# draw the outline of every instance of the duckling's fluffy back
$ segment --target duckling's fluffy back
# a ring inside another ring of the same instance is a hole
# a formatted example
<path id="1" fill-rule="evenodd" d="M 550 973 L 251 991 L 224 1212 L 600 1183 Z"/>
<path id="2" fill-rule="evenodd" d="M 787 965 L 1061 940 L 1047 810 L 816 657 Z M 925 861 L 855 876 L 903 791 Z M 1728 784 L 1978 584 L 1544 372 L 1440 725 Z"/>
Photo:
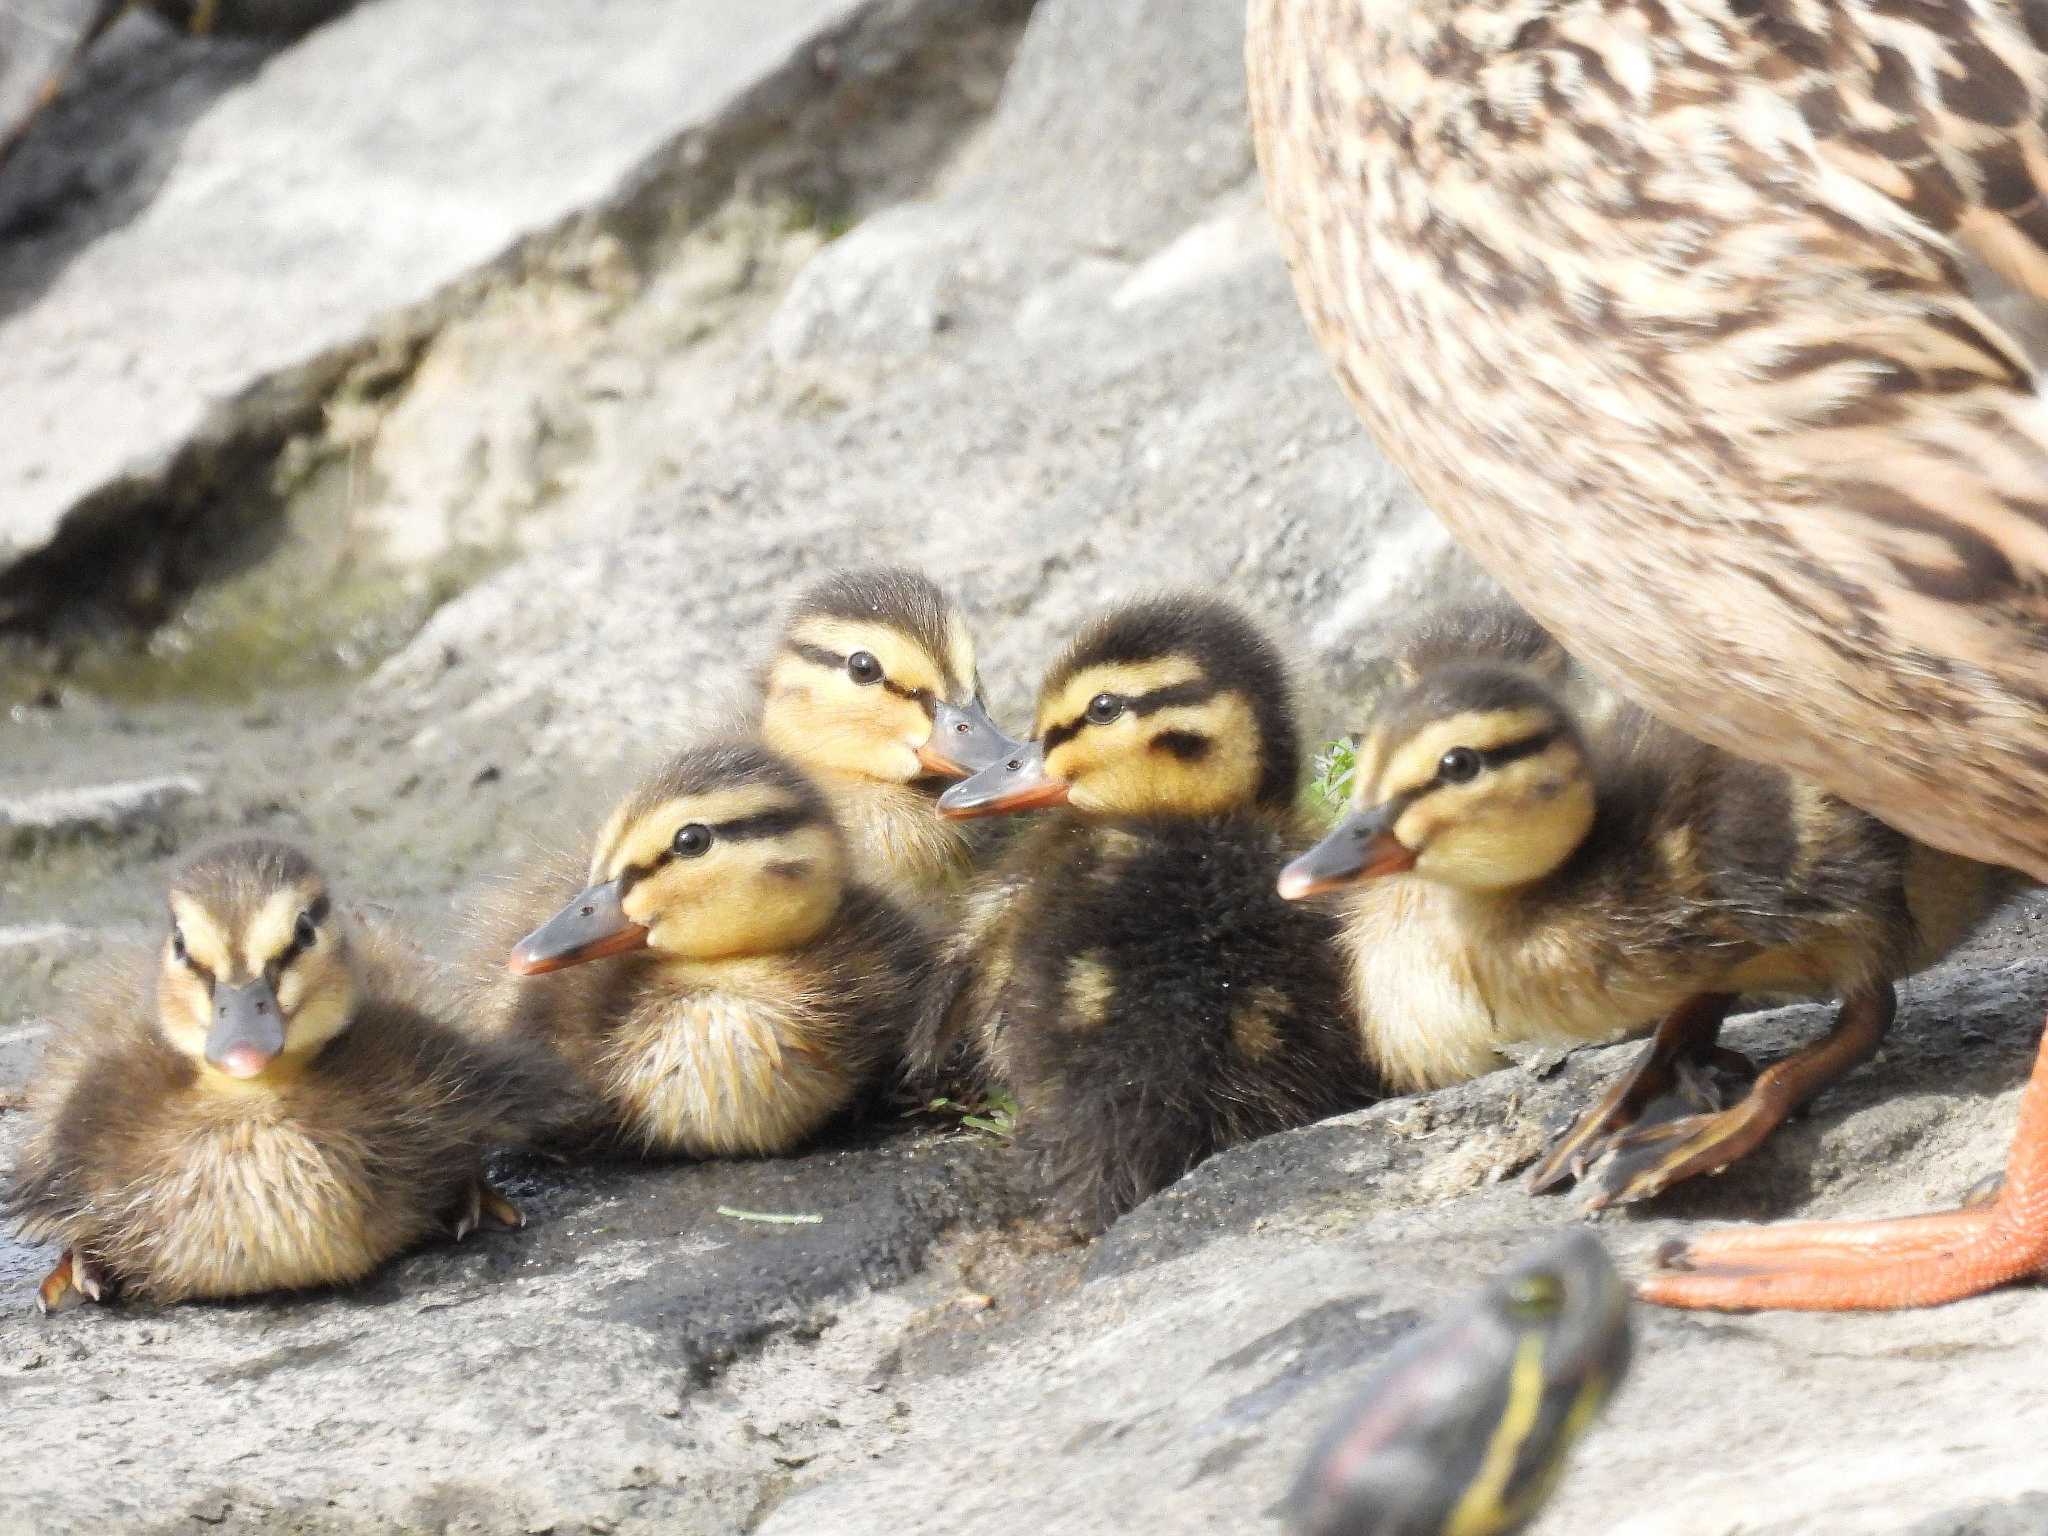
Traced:
<path id="1" fill-rule="evenodd" d="M 962 1033 L 988 1077 L 1007 1084 L 1019 1102 L 1020 1144 L 1037 1159 L 1055 1206 L 1081 1228 L 1096 1230 L 1223 1147 L 1369 1103 L 1376 1092 L 1348 1008 L 1329 915 L 1278 898 L 1273 875 L 1298 843 L 1285 816 L 1247 812 L 1230 816 L 1092 819 L 1057 814 L 1025 832 L 981 888 L 980 922 L 971 922 L 948 951 L 935 1004 L 950 1014 L 921 1031 L 926 1064 L 944 1061 L 946 1041 Z"/>

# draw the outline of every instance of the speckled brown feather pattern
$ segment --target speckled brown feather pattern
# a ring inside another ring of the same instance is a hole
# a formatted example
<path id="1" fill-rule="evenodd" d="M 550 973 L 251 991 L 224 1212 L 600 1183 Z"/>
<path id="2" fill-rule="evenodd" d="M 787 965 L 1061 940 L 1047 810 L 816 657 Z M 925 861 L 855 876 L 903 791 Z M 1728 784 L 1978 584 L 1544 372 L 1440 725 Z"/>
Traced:
<path id="1" fill-rule="evenodd" d="M 87 1254 L 111 1279 L 139 1296 L 162 1301 L 349 1282 L 444 1228 L 481 1173 L 481 1156 L 492 1146 L 521 1144 L 559 1118 L 574 1086 L 546 1052 L 468 1037 L 432 1013 L 417 961 L 402 939 L 357 924 L 353 951 L 360 1002 L 348 1025 L 292 1080 L 273 1091 L 228 1094 L 201 1086 L 197 1064 L 169 1047 L 153 1023 L 157 952 L 108 967 L 77 1010 L 59 1021 L 33 1087 L 34 1132 L 8 1191 L 7 1210 L 29 1242 L 58 1242 Z"/>
<path id="2" fill-rule="evenodd" d="M 1990 0 L 1507 0 L 1419 5 L 1400 0 L 1251 0 L 1247 57 L 1260 162 L 1306 314 L 1350 398 L 1385 450 L 1494 575 L 1578 656 L 1690 732 L 1804 773 L 1933 844 L 2048 876 L 2048 462 L 2048 424 L 2029 365 L 1966 290 L 1961 260 L 1972 256 L 2046 296 L 2048 11 Z"/>
<path id="3" fill-rule="evenodd" d="M 982 897 L 983 919 L 948 955 L 951 988 L 936 995 L 945 1021 L 927 1020 L 927 1059 L 945 1060 L 929 1043 L 961 1037 L 989 1082 L 1005 1084 L 1018 1100 L 1021 1146 L 1036 1161 L 1055 1209 L 1085 1230 L 1096 1230 L 1225 1146 L 1362 1106 L 1378 1095 L 1346 1003 L 1331 915 L 1279 900 L 1273 873 L 1308 840 L 1284 811 L 1249 809 L 1221 816 L 1091 818 L 1053 812 L 1027 828 L 969 896 L 970 915 Z"/>

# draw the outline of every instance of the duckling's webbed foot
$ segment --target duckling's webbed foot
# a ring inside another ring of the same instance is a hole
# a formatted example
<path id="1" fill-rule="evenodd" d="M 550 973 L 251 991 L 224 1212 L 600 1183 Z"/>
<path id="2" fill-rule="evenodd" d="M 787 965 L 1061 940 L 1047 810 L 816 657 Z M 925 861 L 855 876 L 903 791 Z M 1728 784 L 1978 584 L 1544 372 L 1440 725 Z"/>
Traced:
<path id="1" fill-rule="evenodd" d="M 66 1251 L 40 1284 L 37 1302 L 39 1312 L 49 1315 L 67 1311 L 89 1301 L 99 1303 L 111 1294 L 111 1287 L 97 1265 L 75 1249 Z"/>
<path id="2" fill-rule="evenodd" d="M 1820 1041 L 1772 1065 L 1761 1074 L 1746 1095 L 1730 1108 L 1634 1129 L 1611 1140 L 1586 1176 L 1588 1211 L 1651 1197 L 1689 1177 L 1719 1172 L 1755 1149 L 1803 1103 L 1875 1052 L 1896 1011 L 1895 992 L 1887 982 L 1844 998 L 1834 1029 Z"/>
<path id="3" fill-rule="evenodd" d="M 1742 1058 L 1717 1046 L 1718 1030 L 1735 1000 L 1735 994 L 1707 993 L 1691 999 L 1668 1014 L 1630 1068 L 1556 1140 L 1528 1175 L 1527 1187 L 1535 1194 L 1583 1177 L 1619 1135 L 1659 1121 L 1721 1108 L 1701 1065 L 1748 1065 Z"/>
<path id="4" fill-rule="evenodd" d="M 525 1224 L 525 1217 L 520 1209 L 479 1175 L 469 1187 L 457 1212 L 453 1225 L 453 1236 L 458 1243 L 475 1231 L 482 1229 L 509 1231 L 521 1230 Z"/>
<path id="5" fill-rule="evenodd" d="M 1991 1202 L 1942 1213 L 1882 1222 L 1806 1222 L 1723 1230 L 1671 1245 L 1658 1254 L 1659 1269 L 1637 1287 L 1641 1298 L 1661 1305 L 1728 1310 L 1771 1308 L 1814 1310 L 1889 1309 L 1935 1305 L 1975 1295 L 2022 1277 L 2048 1272 L 2048 1032 L 2044 1032 L 2002 1183 Z"/>

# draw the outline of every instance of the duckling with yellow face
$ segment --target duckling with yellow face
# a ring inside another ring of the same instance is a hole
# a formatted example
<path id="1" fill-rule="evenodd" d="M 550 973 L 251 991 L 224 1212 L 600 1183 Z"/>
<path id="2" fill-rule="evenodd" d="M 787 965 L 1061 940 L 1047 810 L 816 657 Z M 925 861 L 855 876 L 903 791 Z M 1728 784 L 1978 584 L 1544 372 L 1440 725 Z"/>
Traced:
<path id="1" fill-rule="evenodd" d="M 517 1143 L 555 1119 L 574 1086 L 545 1052 L 467 1038 L 428 1010 L 418 965 L 397 939 L 347 922 L 309 859 L 283 844 L 251 840 L 198 857 L 171 884 L 167 938 L 148 962 L 154 1007 L 138 1009 L 132 971 L 111 975 L 82 1008 L 60 1022 L 30 1093 L 38 1122 L 6 1200 L 25 1240 L 61 1242 L 67 1250 L 40 1288 L 46 1312 L 125 1289 L 161 1302 L 348 1283 L 436 1231 L 521 1225 L 520 1213 L 484 1183 L 481 1156 L 490 1145 Z"/>
<path id="2" fill-rule="evenodd" d="M 598 834 L 584 889 L 517 943 L 502 975 L 481 999 L 511 1033 L 547 1043 L 568 1062 L 597 1106 L 587 1130 L 644 1154 L 775 1155 L 798 1147 L 849 1106 L 898 1055 L 911 1010 L 932 960 L 924 929 L 891 900 L 853 878 L 847 840 L 819 788 L 785 757 L 756 743 L 735 739 L 687 749 L 631 792 Z"/>
<path id="3" fill-rule="evenodd" d="M 837 574 L 811 589 L 794 604 L 762 679 L 754 732 L 813 776 L 848 833 L 854 864 L 864 879 L 886 887 L 917 909 L 952 895 L 977 858 L 977 839 L 933 813 L 942 787 L 1007 756 L 1016 746 L 996 728 L 983 706 L 972 637 L 962 614 L 936 585 L 912 569 L 880 567 Z"/>
<path id="4" fill-rule="evenodd" d="M 1893 979 L 1941 957 L 2009 888 L 2001 872 L 1921 846 L 1810 783 L 1702 745 L 1630 706 L 1616 705 L 1596 730 L 1584 729 L 1549 677 L 1507 662 L 1450 660 L 1383 698 L 1359 741 L 1353 813 L 1281 875 L 1280 890 L 1293 898 L 1350 887 L 1343 914 L 1354 996 L 1373 1058 L 1394 1085 L 1415 1090 L 1462 1080 L 1502 1065 L 1502 1048 L 1520 1043 L 1564 1045 L 1656 1030 L 1636 1067 L 1568 1131 L 1531 1174 L 1536 1189 L 1583 1176 L 1591 1207 L 1646 1197 L 1690 1176 L 1720 1170 L 1758 1145 L 1792 1110 L 1874 1052 L 1894 1012 Z M 1720 1109 L 1705 1068 L 1741 1061 L 1717 1046 L 1719 1024 L 1745 990 L 1841 996 L 1838 1026 L 1823 1040 L 1769 1067 L 1735 1105 Z"/>
<path id="5" fill-rule="evenodd" d="M 1123 606 L 1086 627 L 1048 672 L 1039 695 L 1034 743 L 940 797 L 941 812 L 960 818 L 1052 807 L 971 891 L 920 1031 L 918 1056 L 931 1063 L 962 1039 L 987 1077 L 1008 1085 L 1019 1103 L 1019 1139 L 1040 1158 L 1055 1205 L 1084 1229 L 1097 1229 L 1223 1147 L 1370 1102 L 1374 1089 L 1347 1010 L 1331 920 L 1276 898 L 1271 863 L 1307 841 L 1293 808 L 1300 762 L 1289 682 L 1275 649 L 1241 613 L 1211 598 L 1176 597 Z"/>

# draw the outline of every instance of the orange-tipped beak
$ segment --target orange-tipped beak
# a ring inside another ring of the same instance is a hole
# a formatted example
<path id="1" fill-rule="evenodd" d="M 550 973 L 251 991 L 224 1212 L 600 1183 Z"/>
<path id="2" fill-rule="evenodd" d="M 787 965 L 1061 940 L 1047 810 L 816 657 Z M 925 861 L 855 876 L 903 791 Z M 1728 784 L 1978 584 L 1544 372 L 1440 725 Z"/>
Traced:
<path id="1" fill-rule="evenodd" d="M 938 810 L 943 818 L 957 820 L 1019 812 L 1066 803 L 1071 786 L 1047 772 L 1042 744 L 1032 743 L 947 790 L 938 800 Z"/>
<path id="2" fill-rule="evenodd" d="M 1008 737 L 997 727 L 978 699 L 962 707 L 941 700 L 935 707 L 931 734 L 918 753 L 918 762 L 929 773 L 962 780 L 1024 751 L 1026 744 Z"/>
<path id="3" fill-rule="evenodd" d="M 1417 853 L 1401 843 L 1392 830 L 1393 808 L 1381 807 L 1374 810 L 1350 813 L 1318 843 L 1286 866 L 1277 880 L 1278 893 L 1287 900 L 1300 900 L 1357 883 L 1409 870 L 1416 863 Z"/>
<path id="4" fill-rule="evenodd" d="M 620 879 L 592 886 L 568 903 L 559 913 L 521 940 L 508 959 L 507 968 L 516 975 L 537 975 L 646 946 L 649 930 L 626 916 L 623 909 L 624 881 Z"/>

